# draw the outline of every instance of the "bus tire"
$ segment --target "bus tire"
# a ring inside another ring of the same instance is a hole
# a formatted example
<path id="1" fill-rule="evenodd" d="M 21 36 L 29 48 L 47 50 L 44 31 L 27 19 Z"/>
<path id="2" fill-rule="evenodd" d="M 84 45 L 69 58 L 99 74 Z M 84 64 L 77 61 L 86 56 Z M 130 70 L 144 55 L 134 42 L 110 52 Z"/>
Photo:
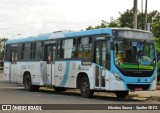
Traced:
<path id="1" fill-rule="evenodd" d="M 40 87 L 41 86 L 36 85 L 32 85 L 31 77 L 30 74 L 26 74 L 24 78 L 24 86 L 27 91 L 38 91 Z"/>
<path id="2" fill-rule="evenodd" d="M 68 89 L 61 87 L 54 87 L 54 90 L 58 92 L 59 91 L 66 91 Z"/>
<path id="3" fill-rule="evenodd" d="M 128 95 L 129 91 L 119 91 L 115 92 L 115 93 L 118 99 L 119 98 L 126 98 Z"/>
<path id="4" fill-rule="evenodd" d="M 80 91 L 82 96 L 86 98 L 91 98 L 93 95 L 94 91 L 91 90 L 90 87 L 89 81 L 87 77 L 83 77 L 81 80 L 80 85 Z"/>

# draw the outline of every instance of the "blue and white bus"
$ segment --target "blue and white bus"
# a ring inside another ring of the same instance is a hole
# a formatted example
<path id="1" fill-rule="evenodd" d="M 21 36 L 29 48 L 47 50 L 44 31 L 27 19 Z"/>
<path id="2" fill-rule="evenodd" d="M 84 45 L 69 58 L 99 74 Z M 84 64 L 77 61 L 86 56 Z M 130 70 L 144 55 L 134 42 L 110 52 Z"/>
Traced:
<path id="1" fill-rule="evenodd" d="M 84 97 L 91 97 L 95 91 L 108 91 L 115 92 L 116 96 L 120 98 L 124 98 L 128 95 L 129 91 L 135 91 L 154 90 L 156 89 L 157 75 L 157 61 L 155 48 L 154 43 L 153 34 L 147 31 L 137 30 L 122 28 L 105 28 L 99 29 L 75 32 L 57 32 L 46 34 L 39 35 L 35 37 L 31 37 L 15 39 L 8 40 L 6 43 L 4 65 L 4 81 L 12 83 L 19 83 L 24 84 L 25 89 L 29 91 L 39 90 L 40 86 L 52 86 L 57 91 L 63 91 L 69 88 L 75 88 L 80 89 L 81 95 Z"/>

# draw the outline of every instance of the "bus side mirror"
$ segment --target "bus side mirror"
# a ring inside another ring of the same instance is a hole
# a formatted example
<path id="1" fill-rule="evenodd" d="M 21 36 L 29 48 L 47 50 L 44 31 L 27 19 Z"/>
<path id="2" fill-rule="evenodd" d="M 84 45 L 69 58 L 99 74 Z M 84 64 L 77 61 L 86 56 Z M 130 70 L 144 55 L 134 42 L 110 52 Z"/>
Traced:
<path id="1" fill-rule="evenodd" d="M 115 42 L 111 41 L 111 50 L 114 50 L 114 43 Z"/>

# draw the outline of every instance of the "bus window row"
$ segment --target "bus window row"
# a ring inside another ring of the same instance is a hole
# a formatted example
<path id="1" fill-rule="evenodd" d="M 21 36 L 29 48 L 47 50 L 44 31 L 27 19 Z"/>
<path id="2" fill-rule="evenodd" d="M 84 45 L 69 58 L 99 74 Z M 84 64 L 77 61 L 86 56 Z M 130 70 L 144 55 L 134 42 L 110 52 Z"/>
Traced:
<path id="1" fill-rule="evenodd" d="M 94 37 L 82 37 L 82 38 L 64 39 L 57 41 L 57 43 L 55 43 L 57 49 L 55 49 L 53 50 L 57 52 L 53 52 L 56 54 L 56 53 L 58 54 L 54 56 L 61 59 L 70 58 L 81 59 L 85 58 L 92 59 L 92 53 L 93 55 L 92 48 L 93 44 L 92 43 L 92 38 Z M 30 42 L 26 43 L 22 43 L 13 45 L 6 45 L 5 58 L 6 61 L 17 61 L 17 59 L 20 60 L 47 60 L 48 56 L 45 51 L 48 51 L 46 47 L 44 47 L 44 42 L 35 42 L 29 43 Z M 14 52 L 13 50 L 14 47 Z M 43 49 L 45 48 L 46 50 Z"/>
<path id="2" fill-rule="evenodd" d="M 66 39 L 61 41 L 61 47 L 59 47 L 60 54 L 59 58 L 87 58 L 91 59 L 92 57 L 92 38 L 90 37 L 82 37 L 84 38 L 72 39 Z"/>
<path id="3" fill-rule="evenodd" d="M 6 45 L 5 58 L 6 61 L 9 61 L 16 62 L 18 58 L 20 60 L 26 60 L 37 59 L 37 60 L 39 59 L 43 59 L 43 43 L 41 42 L 38 42 L 34 43 L 24 43 L 12 45 Z"/>

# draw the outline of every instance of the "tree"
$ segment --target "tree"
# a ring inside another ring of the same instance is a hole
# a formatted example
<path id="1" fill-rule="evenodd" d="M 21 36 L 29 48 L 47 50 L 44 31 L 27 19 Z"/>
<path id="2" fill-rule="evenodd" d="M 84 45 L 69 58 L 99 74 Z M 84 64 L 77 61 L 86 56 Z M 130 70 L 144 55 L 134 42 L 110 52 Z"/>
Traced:
<path id="1" fill-rule="evenodd" d="M 130 10 L 126 9 L 128 10 L 123 13 L 120 12 L 119 15 L 120 13 L 120 17 L 118 18 L 120 26 L 121 27 L 127 27 L 132 28 L 133 14 L 132 10 Z"/>
<path id="2" fill-rule="evenodd" d="M 85 29 L 88 30 L 94 29 L 94 27 L 90 26 L 89 26 Z"/>
<path id="3" fill-rule="evenodd" d="M 147 19 L 151 26 L 151 32 L 153 32 L 154 36 L 158 38 L 160 38 L 160 29 L 159 31 L 160 27 L 160 11 L 159 13 L 156 9 L 155 11 L 153 11 L 147 14 L 148 19 Z M 120 13 L 120 17 L 118 18 L 120 26 L 121 27 L 127 27 L 132 28 L 133 16 L 133 11 L 131 10 L 126 9 L 128 10 L 123 13 Z M 145 14 L 140 12 L 138 12 L 137 19 L 137 27 L 138 29 L 142 29 L 143 31 L 145 24 L 145 20 L 144 22 L 145 18 Z"/>
<path id="4" fill-rule="evenodd" d="M 110 23 L 106 23 L 102 22 L 101 24 L 94 27 L 90 26 L 87 28 L 86 28 L 87 30 L 92 29 L 102 28 L 109 27 L 127 27 L 132 28 L 133 24 L 133 12 L 131 8 L 131 10 L 127 9 L 124 13 L 119 12 L 120 16 L 118 19 L 114 20 L 113 19 Z M 153 33 L 155 37 L 160 38 L 160 12 L 159 12 L 156 10 L 153 11 L 147 14 L 148 20 L 147 18 L 148 22 L 149 23 L 150 23 L 151 28 L 151 32 Z M 140 12 L 138 12 L 137 17 L 138 21 L 137 19 L 137 28 L 143 30 L 145 25 L 145 14 Z"/>
<path id="5" fill-rule="evenodd" d="M 4 56 L 4 52 L 5 42 L 8 40 L 5 38 L 0 38 L 0 60 L 3 60 Z"/>
<path id="6" fill-rule="evenodd" d="M 99 29 L 100 28 L 113 27 L 119 27 L 119 23 L 118 20 L 112 20 L 110 23 L 104 22 L 102 20 L 101 24 L 94 27 L 90 26 L 87 27 L 86 30 Z"/>
<path id="7" fill-rule="evenodd" d="M 160 38 L 155 38 L 155 43 L 157 55 L 159 60 L 160 60 Z"/>
<path id="8" fill-rule="evenodd" d="M 151 28 L 152 26 L 151 30 L 155 37 L 156 37 L 160 38 L 160 19 L 159 21 L 151 23 Z"/>
<path id="9" fill-rule="evenodd" d="M 120 27 L 118 20 L 114 20 L 109 23 L 108 24 L 107 28 L 108 27 Z"/>

